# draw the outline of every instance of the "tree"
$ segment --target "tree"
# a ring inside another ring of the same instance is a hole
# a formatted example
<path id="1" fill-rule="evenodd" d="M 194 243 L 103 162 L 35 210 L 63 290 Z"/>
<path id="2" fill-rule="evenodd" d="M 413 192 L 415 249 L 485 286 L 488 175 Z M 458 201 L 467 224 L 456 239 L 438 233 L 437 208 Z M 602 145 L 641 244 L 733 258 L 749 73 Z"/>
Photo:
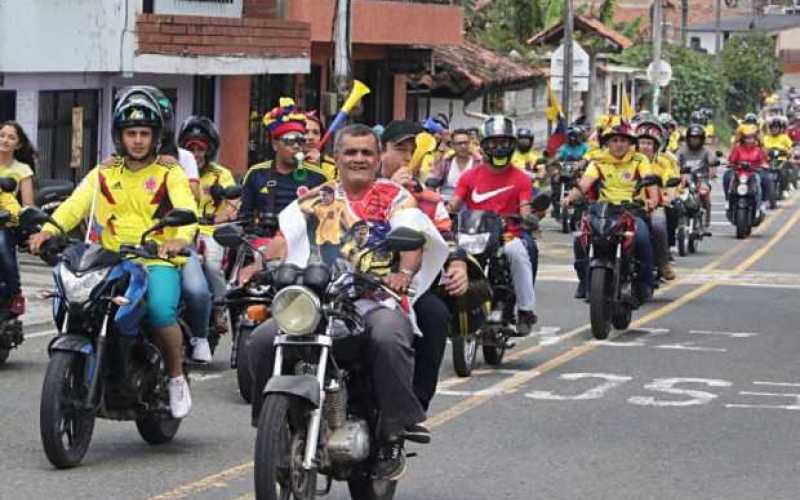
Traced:
<path id="1" fill-rule="evenodd" d="M 721 53 L 722 69 L 723 74 L 729 82 L 726 100 L 729 113 L 740 115 L 754 111 L 758 108 L 762 91 L 772 92 L 780 87 L 780 81 L 783 70 L 781 62 L 776 55 L 775 41 L 769 36 L 764 34 L 751 33 L 732 37 L 727 41 Z"/>

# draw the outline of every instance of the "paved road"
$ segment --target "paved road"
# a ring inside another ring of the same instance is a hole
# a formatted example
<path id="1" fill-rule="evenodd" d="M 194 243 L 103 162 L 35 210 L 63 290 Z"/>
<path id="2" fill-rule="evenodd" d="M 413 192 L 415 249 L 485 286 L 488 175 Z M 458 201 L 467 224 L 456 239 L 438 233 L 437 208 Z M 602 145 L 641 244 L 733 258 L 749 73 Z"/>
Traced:
<path id="1" fill-rule="evenodd" d="M 501 369 L 479 368 L 471 379 L 454 379 L 449 355 L 441 372 L 442 383 L 428 422 L 435 432 L 433 445 L 412 448 L 417 452 L 396 498 L 409 500 L 560 499 L 798 498 L 800 483 L 797 472 L 800 454 L 795 445 L 800 433 L 800 340 L 797 325 L 800 235 L 800 198 L 787 201 L 745 242 L 736 241 L 722 211 L 721 200 L 715 199 L 714 238 L 704 241 L 699 255 L 678 259 L 679 280 L 661 289 L 653 303 L 637 312 L 632 328 L 602 343 L 591 340 L 587 331 L 588 306 L 571 298 L 574 290 L 569 237 L 547 229 L 542 238 L 543 261 L 538 289 L 542 347 L 523 342 L 510 353 Z M 0 456 L 0 498 L 252 499 L 252 450 L 255 433 L 249 426 L 249 409 L 238 399 L 233 373 L 225 369 L 226 343 L 212 366 L 194 373 L 194 409 L 173 443 L 155 448 L 142 443 L 132 423 L 99 422 L 83 466 L 69 471 L 54 471 L 43 454 L 38 435 L 38 397 L 46 361 L 45 347 L 51 337 L 46 304 L 33 303 L 28 321 L 30 337 L 0 370 L 3 447 Z M 26 265 L 24 276 L 29 291 L 48 285 L 47 269 Z M 336 486 L 328 498 L 347 499 L 344 488 Z"/>

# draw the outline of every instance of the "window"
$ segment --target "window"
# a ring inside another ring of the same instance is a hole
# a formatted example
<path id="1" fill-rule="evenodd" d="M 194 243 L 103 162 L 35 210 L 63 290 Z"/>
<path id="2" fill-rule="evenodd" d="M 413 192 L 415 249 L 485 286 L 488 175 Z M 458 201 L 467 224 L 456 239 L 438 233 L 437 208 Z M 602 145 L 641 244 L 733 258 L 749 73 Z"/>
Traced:
<path id="1" fill-rule="evenodd" d="M 701 42 L 699 37 L 691 37 L 690 40 L 690 47 L 695 50 L 700 50 L 701 48 Z"/>
<path id="2" fill-rule="evenodd" d="M 194 85 L 193 114 L 207 117 L 214 121 L 215 115 L 215 78 L 212 76 L 194 76 Z"/>
<path id="3" fill-rule="evenodd" d="M 0 91 L 0 122 L 2 122 L 15 119 L 16 113 L 16 91 Z"/>
<path id="4" fill-rule="evenodd" d="M 65 91 L 43 91 L 39 93 L 39 115 L 37 149 L 39 155 L 37 177 L 39 181 L 49 179 L 63 179 L 76 182 L 98 163 L 98 112 L 101 90 L 67 90 Z M 76 106 L 83 109 L 83 127 L 81 165 L 75 168 L 70 167 L 72 148 L 72 128 L 73 110 Z"/>
<path id="5" fill-rule="evenodd" d="M 488 114 L 500 114 L 504 112 L 504 95 L 502 91 L 491 91 L 484 96 L 483 107 L 483 113 Z"/>

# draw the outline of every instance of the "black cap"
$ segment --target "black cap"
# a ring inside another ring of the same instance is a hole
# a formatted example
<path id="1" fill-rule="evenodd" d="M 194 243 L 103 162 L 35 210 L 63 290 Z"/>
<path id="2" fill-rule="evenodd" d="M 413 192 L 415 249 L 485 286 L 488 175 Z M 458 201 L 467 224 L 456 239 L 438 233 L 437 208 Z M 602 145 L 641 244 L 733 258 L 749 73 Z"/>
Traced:
<path id="1" fill-rule="evenodd" d="M 423 127 L 419 124 L 415 122 L 406 120 L 393 120 L 385 128 L 381 138 L 384 145 L 390 142 L 394 143 L 398 143 L 416 136 L 424 131 Z"/>

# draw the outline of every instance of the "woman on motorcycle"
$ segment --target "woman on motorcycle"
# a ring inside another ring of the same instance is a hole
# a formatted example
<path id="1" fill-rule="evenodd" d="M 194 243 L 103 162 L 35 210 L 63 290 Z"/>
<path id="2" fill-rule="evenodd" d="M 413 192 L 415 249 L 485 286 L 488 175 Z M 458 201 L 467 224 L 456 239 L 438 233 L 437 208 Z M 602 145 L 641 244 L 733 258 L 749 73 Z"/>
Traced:
<path id="1" fill-rule="evenodd" d="M 756 204 L 759 208 L 759 218 L 763 217 L 764 209 L 762 205 L 762 201 L 769 188 L 767 178 L 759 173 L 763 168 L 767 160 L 766 156 L 760 144 L 758 126 L 748 123 L 738 126 L 736 135 L 737 139 L 736 144 L 729 156 L 728 162 L 730 167 L 723 176 L 723 185 L 726 201 L 728 198 L 729 189 L 734 172 L 734 167 L 740 163 L 749 163 L 755 171 L 755 175 L 758 181 L 756 184 Z"/>
<path id="2" fill-rule="evenodd" d="M 214 301 L 223 300 L 226 290 L 226 284 L 222 264 L 225 249 L 214 240 L 213 233 L 215 225 L 228 221 L 235 217 L 237 207 L 224 199 L 216 199 L 212 194 L 213 186 L 225 188 L 235 185 L 235 180 L 228 169 L 216 162 L 220 144 L 220 137 L 216 124 L 206 117 L 190 116 L 181 125 L 178 136 L 178 146 L 192 152 L 199 167 L 200 195 L 199 205 L 200 218 L 198 246 L 204 246 L 204 251 L 202 263 Z M 216 329 L 222 333 L 228 330 L 224 314 L 224 307 L 214 306 L 214 320 Z"/>
<path id="3" fill-rule="evenodd" d="M 31 143 L 21 126 L 17 122 L 9 121 L 0 125 L 0 177 L 8 177 L 14 179 L 17 184 L 16 191 L 12 194 L 4 194 L 5 202 L 0 205 L 0 209 L 4 209 L 12 213 L 18 212 L 18 199 L 25 206 L 34 205 L 33 168 L 35 164 L 35 152 Z M 0 228 L 0 288 L 0 311 L 9 311 L 16 315 L 24 309 L 24 299 L 21 293 L 20 277 L 16 254 L 17 237 L 15 228 Z"/>

